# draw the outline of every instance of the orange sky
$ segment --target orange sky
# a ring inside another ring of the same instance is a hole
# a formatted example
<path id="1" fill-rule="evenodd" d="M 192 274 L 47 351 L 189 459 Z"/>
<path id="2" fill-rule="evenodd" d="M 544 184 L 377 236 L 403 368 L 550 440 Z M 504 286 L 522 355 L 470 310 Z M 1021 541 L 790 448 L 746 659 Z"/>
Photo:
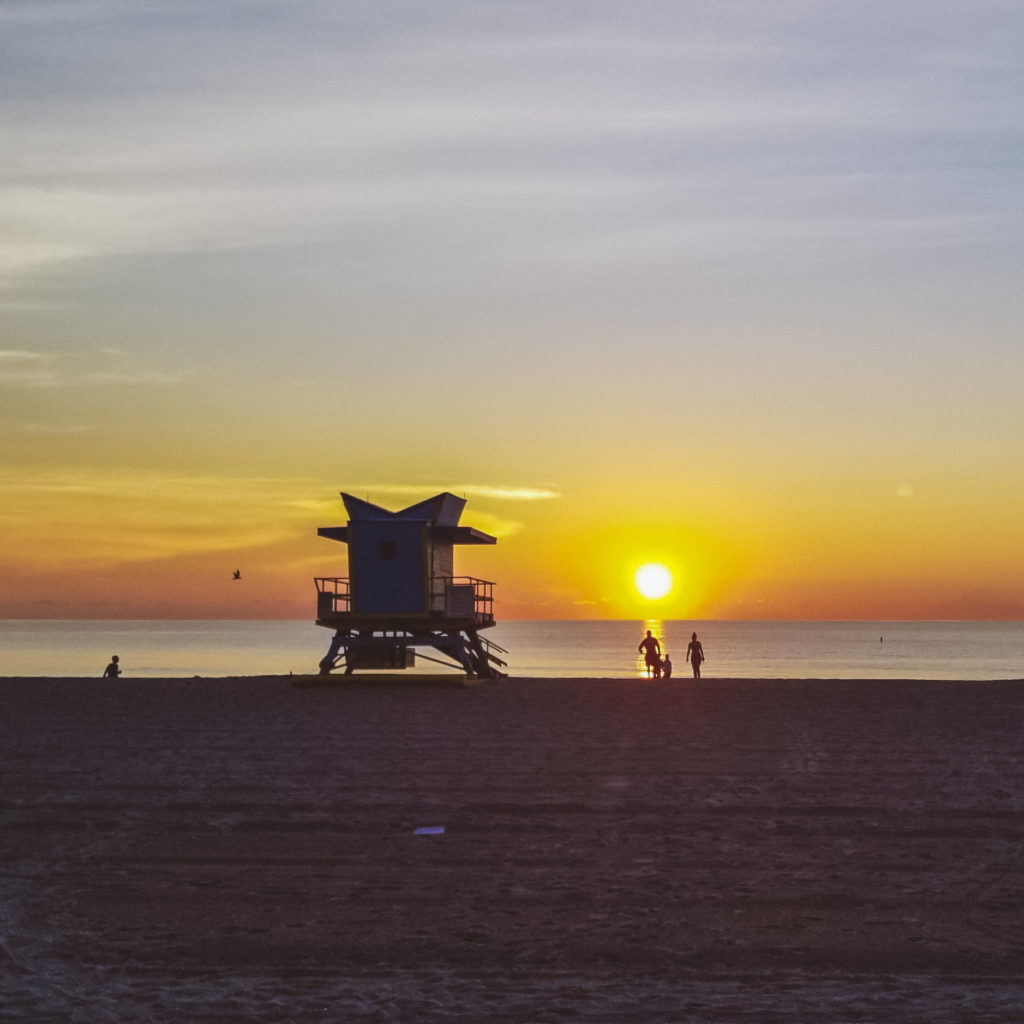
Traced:
<path id="1" fill-rule="evenodd" d="M 1021 614 L 1016 567 L 1004 557 L 1019 530 L 1010 505 L 1003 512 L 969 494 L 955 501 L 939 488 L 929 495 L 894 486 L 886 493 L 833 484 L 808 485 L 803 493 L 770 496 L 751 489 L 705 488 L 699 501 L 690 501 L 685 486 L 665 487 L 653 503 L 637 498 L 624 478 L 618 488 L 579 482 L 565 492 L 540 487 L 522 490 L 449 485 L 470 499 L 462 521 L 499 536 L 497 547 L 459 547 L 456 572 L 496 581 L 498 618 L 1016 618 Z M 338 492 L 311 478 L 169 477 L 133 471 L 117 476 L 33 470 L 7 476 L 1 510 L 6 537 L 0 617 L 312 618 L 315 606 L 314 575 L 345 575 L 345 546 L 316 537 L 316 528 L 346 521 Z M 397 510 L 445 486 L 359 485 L 356 480 L 345 488 Z M 638 564 L 660 561 L 674 574 L 674 589 L 660 601 L 645 600 L 636 592 L 632 577 Z"/>
<path id="2" fill-rule="evenodd" d="M 1019 49 L 1024 12 L 994 0 L 937 8 L 923 21 L 916 6 L 776 4 L 482 5 L 436 1 L 412 16 L 406 7 L 299 3 L 231 8 L 192 4 L 174 15 L 105 3 L 0 6 L 7 58 L 0 135 L 8 159 L 0 176 L 0 617 L 314 617 L 314 576 L 344 574 L 344 547 L 316 537 L 316 527 L 343 522 L 342 489 L 396 510 L 445 489 L 469 498 L 463 521 L 499 536 L 497 548 L 460 549 L 458 571 L 495 581 L 498 618 L 1024 618 L 1020 523 L 1024 506 L 1024 380 Z M 631 582 L 637 564 L 665 563 L 677 584 L 660 602 L 642 601 Z"/>

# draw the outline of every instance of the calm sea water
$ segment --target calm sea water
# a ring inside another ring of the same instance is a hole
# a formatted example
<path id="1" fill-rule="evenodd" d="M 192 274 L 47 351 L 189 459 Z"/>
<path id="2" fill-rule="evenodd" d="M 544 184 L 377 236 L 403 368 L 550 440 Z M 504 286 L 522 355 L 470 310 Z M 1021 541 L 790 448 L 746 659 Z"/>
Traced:
<path id="1" fill-rule="evenodd" d="M 662 639 L 663 649 L 671 654 L 677 676 L 689 676 L 684 654 L 692 631 L 698 632 L 706 654 L 704 678 L 898 678 L 987 680 L 1024 678 L 1024 622 L 810 622 L 650 621 L 503 622 L 483 634 L 508 650 L 509 674 L 522 677 L 583 677 L 616 678 L 644 675 L 636 647 L 648 627 Z M 215 676 L 314 673 L 330 642 L 331 632 L 303 621 L 191 621 L 159 622 L 0 620 L 0 675 L 99 676 L 112 654 L 118 653 L 126 677 Z M 441 667 L 421 659 L 414 672 L 438 672 Z"/>

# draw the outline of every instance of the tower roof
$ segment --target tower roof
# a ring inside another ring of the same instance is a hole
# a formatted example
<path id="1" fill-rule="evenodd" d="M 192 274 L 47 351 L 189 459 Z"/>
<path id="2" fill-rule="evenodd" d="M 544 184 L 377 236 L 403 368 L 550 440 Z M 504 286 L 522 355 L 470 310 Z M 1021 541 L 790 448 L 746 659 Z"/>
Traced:
<path id="1" fill-rule="evenodd" d="M 442 492 L 430 498 L 398 511 L 391 511 L 342 491 L 341 496 L 349 516 L 349 523 L 364 521 L 386 521 L 419 522 L 430 526 L 434 537 L 464 544 L 496 544 L 496 538 L 473 528 L 458 525 L 466 500 L 448 492 Z M 319 528 L 318 535 L 347 543 L 349 539 L 347 526 Z"/>

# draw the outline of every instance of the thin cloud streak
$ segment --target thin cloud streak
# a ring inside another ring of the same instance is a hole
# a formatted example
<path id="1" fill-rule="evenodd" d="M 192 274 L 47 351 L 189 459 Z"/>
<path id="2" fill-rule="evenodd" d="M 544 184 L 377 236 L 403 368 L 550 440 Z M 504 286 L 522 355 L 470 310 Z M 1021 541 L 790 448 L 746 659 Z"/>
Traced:
<path id="1" fill-rule="evenodd" d="M 140 386 L 175 386 L 186 382 L 195 376 L 193 368 L 173 370 L 160 370 L 127 365 L 139 359 L 114 350 L 100 350 L 96 353 L 9 351 L 0 353 L 0 385 L 10 388 L 39 389 L 68 389 L 115 385 Z M 107 362 L 115 361 L 120 365 L 116 368 L 89 368 L 83 364 L 96 361 Z"/>
<path id="2" fill-rule="evenodd" d="M 504 501 L 540 501 L 556 499 L 562 496 L 559 492 L 550 488 L 532 487 L 499 486 L 479 484 L 436 484 L 432 485 L 383 483 L 369 484 L 363 483 L 342 486 L 342 490 L 360 497 L 370 494 L 381 495 L 399 495 L 414 498 L 421 496 L 430 496 L 443 492 L 449 492 L 461 496 L 473 496 Z"/>
<path id="3" fill-rule="evenodd" d="M 0 350 L 0 363 L 6 362 L 25 361 L 29 361 L 33 362 L 53 358 L 48 354 L 39 352 L 24 350 Z"/>
<path id="4" fill-rule="evenodd" d="M 18 433 L 31 436 L 50 437 L 74 437 L 92 433 L 98 429 L 95 425 L 87 424 L 72 424 L 65 426 L 55 424 L 23 423 L 15 426 Z"/>

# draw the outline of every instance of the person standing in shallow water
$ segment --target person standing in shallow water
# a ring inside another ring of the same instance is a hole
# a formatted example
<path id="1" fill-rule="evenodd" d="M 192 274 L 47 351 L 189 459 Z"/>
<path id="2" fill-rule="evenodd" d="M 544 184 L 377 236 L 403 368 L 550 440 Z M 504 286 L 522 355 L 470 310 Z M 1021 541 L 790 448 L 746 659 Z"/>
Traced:
<path id="1" fill-rule="evenodd" d="M 694 632 L 687 649 L 686 660 L 691 663 L 694 678 L 701 679 L 701 665 L 705 659 L 701 642 L 697 638 L 697 634 Z"/>
<path id="2" fill-rule="evenodd" d="M 105 669 L 103 675 L 104 678 L 117 678 L 121 673 L 121 669 L 119 665 L 119 656 L 115 654 L 112 657 L 110 662 Z"/>
<path id="3" fill-rule="evenodd" d="M 638 651 L 644 654 L 648 677 L 660 678 L 661 670 L 661 650 L 659 640 L 653 636 L 651 630 L 647 630 L 645 638 L 638 644 Z"/>

